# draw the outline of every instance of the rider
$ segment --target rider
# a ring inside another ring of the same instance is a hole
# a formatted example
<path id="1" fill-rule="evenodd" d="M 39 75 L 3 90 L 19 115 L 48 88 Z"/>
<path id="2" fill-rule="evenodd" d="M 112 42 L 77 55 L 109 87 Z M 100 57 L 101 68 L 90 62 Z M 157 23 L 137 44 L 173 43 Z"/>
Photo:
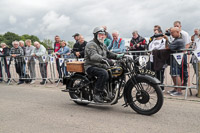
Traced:
<path id="1" fill-rule="evenodd" d="M 111 52 L 107 50 L 106 46 L 104 45 L 104 41 L 106 32 L 105 32 L 104 28 L 100 27 L 96 27 L 93 31 L 94 37 L 94 39 L 89 42 L 88 43 L 85 48 L 85 61 L 84 68 L 88 75 L 95 76 L 97 77 L 97 79 L 94 90 L 94 96 L 93 98 L 95 102 L 103 102 L 103 100 L 101 96 L 100 97 L 101 91 L 102 93 L 107 80 L 108 82 L 109 75 L 108 77 L 108 73 L 106 70 L 108 66 L 107 66 L 105 62 L 107 61 L 110 65 L 111 61 L 107 58 L 117 59 L 124 55 L 122 54 L 116 54 Z"/>

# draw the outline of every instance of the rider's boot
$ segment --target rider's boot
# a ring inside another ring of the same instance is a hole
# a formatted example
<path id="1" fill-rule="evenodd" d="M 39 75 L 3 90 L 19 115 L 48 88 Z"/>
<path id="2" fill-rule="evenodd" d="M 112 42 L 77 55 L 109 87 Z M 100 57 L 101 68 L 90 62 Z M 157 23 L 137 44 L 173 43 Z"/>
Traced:
<path id="1" fill-rule="evenodd" d="M 102 102 L 104 102 L 100 94 L 101 94 L 102 91 L 95 89 L 94 90 L 94 94 L 93 98 L 94 102 L 104 103 Z"/>

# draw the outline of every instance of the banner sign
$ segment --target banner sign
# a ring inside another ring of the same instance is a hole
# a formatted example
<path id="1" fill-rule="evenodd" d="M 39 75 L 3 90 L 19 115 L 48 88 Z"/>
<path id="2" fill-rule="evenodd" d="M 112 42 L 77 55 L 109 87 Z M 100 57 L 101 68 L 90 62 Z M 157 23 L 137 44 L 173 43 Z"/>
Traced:
<path id="1" fill-rule="evenodd" d="M 173 55 L 178 64 L 181 65 L 183 57 L 183 53 L 174 53 Z"/>
<path id="2" fill-rule="evenodd" d="M 62 65 L 64 61 L 64 58 L 59 58 L 60 67 Z"/>
<path id="3" fill-rule="evenodd" d="M 194 54 L 198 60 L 199 62 L 200 60 L 200 51 L 193 51 Z"/>

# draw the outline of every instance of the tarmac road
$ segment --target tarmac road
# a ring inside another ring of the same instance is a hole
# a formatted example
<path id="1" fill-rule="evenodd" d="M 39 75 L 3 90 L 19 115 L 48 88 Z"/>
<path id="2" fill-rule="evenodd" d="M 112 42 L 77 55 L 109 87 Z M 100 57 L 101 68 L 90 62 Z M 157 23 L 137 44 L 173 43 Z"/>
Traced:
<path id="1" fill-rule="evenodd" d="M 10 85 L 0 84 L 0 133 L 200 133 L 200 99 L 190 100 L 182 100 L 167 98 L 165 98 L 164 104 L 161 110 L 156 114 L 152 116 L 145 116 L 135 113 L 130 107 L 126 108 L 122 107 L 123 100 L 120 100 L 118 104 L 113 106 L 95 106 L 97 105 L 80 106 L 69 100 L 70 98 L 67 93 L 60 92 L 60 87 L 55 87 L 55 85 L 49 86 L 31 85 Z"/>

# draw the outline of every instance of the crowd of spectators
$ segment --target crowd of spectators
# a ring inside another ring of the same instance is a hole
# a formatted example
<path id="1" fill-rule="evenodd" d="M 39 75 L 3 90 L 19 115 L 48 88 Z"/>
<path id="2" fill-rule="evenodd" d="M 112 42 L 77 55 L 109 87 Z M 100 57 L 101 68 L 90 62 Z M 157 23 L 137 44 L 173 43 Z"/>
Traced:
<path id="1" fill-rule="evenodd" d="M 159 58 L 166 58 L 165 54 L 170 54 L 171 63 L 170 71 L 174 84 L 178 86 L 187 86 L 188 79 L 188 75 L 187 66 L 189 62 L 187 62 L 187 54 L 184 49 L 192 48 L 195 50 L 200 50 L 200 33 L 199 29 L 194 29 L 194 35 L 190 37 L 188 33 L 182 29 L 181 22 L 179 21 L 175 21 L 172 27 L 167 29 L 163 32 L 162 27 L 156 24 L 153 28 L 153 34 L 148 41 L 143 37 L 139 33 L 136 29 L 132 32 L 132 36 L 128 50 L 125 46 L 125 41 L 120 35 L 118 31 L 113 31 L 111 34 L 107 32 L 107 26 L 102 26 L 106 32 L 106 37 L 104 40 L 104 44 L 106 45 L 107 49 L 115 53 L 123 53 L 131 50 L 133 57 L 146 54 L 142 52 L 140 53 L 137 51 L 146 51 L 144 50 L 152 51 L 150 55 L 150 59 L 147 66 L 147 69 L 150 69 L 155 72 L 155 76 L 163 83 L 164 79 L 164 72 L 166 67 L 165 63 L 160 66 L 154 63 L 158 60 L 158 55 L 162 55 Z M 38 42 L 34 42 L 32 46 L 31 40 L 27 39 L 24 44 L 24 41 L 15 41 L 12 43 L 13 47 L 9 48 L 5 43 L 1 43 L 2 50 L 0 54 L 1 59 L 0 68 L 2 68 L 3 63 L 6 75 L 8 80 L 5 82 L 9 83 L 11 78 L 10 69 L 10 63 L 6 60 L 14 60 L 15 64 L 16 72 L 19 76 L 19 80 L 18 84 L 22 84 L 25 82 L 24 79 L 29 71 L 31 80 L 30 84 L 34 84 L 36 79 L 35 64 L 35 59 L 39 60 L 39 65 L 42 78 L 42 82 L 39 83 L 44 85 L 47 81 L 47 72 L 48 58 L 46 48 Z M 64 60 L 68 56 L 73 54 L 75 58 L 84 58 L 85 48 L 87 43 L 82 34 L 76 33 L 71 37 L 74 37 L 75 43 L 72 49 L 68 47 L 66 42 L 61 40 L 57 34 L 55 37 L 55 41 L 53 49 L 53 55 L 55 56 L 56 66 L 59 78 L 56 82 L 62 82 L 62 77 L 69 75 L 64 64 L 60 65 L 60 58 L 64 58 Z M 184 53 L 183 58 L 180 65 L 177 62 L 175 57 L 171 56 L 172 53 L 178 53 Z M 182 95 L 182 88 L 174 88 L 173 90 L 169 91 L 170 95 L 175 96 Z M 194 55 L 191 62 L 195 68 L 197 61 Z M 0 69 L 0 82 L 2 82 L 2 69 Z M 26 62 L 24 56 L 28 57 Z M 163 91 L 165 91 L 164 87 L 161 87 Z M 28 66 L 28 70 L 26 70 L 26 65 Z M 10 55 L 10 59 L 6 58 Z M 160 53 L 157 51 L 162 51 Z"/>

